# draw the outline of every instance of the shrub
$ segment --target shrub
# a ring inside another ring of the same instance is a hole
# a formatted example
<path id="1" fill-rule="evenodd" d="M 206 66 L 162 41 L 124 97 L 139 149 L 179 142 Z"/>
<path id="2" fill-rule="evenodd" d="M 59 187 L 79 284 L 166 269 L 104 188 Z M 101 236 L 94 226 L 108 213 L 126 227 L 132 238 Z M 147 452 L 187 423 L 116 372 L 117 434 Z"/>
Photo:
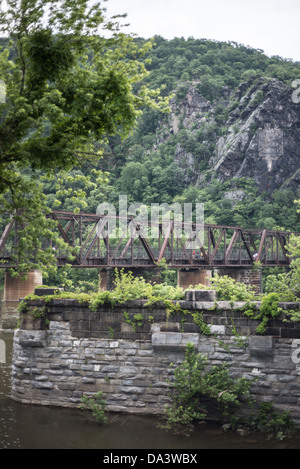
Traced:
<path id="1" fill-rule="evenodd" d="M 220 412 L 223 421 L 230 422 L 228 426 L 232 429 L 244 428 L 250 431 L 257 431 L 266 435 L 271 438 L 283 439 L 292 435 L 296 428 L 295 424 L 287 411 L 280 412 L 274 409 L 272 403 L 262 402 L 257 405 L 253 414 L 249 413 L 249 407 L 257 403 L 249 392 L 254 380 L 245 378 L 234 379 L 230 374 L 227 365 L 219 365 L 213 366 L 208 369 L 206 357 L 196 353 L 193 345 L 187 344 L 185 359 L 180 366 L 174 370 L 174 380 L 171 384 L 171 394 L 172 404 L 165 409 L 166 422 L 164 428 L 187 433 L 193 430 L 195 422 L 210 417 L 208 408 L 211 408 L 211 402 L 215 403 Z M 247 418 L 242 411 L 242 406 L 247 406 Z"/>
<path id="2" fill-rule="evenodd" d="M 279 295 L 276 293 L 270 293 L 265 296 L 262 299 L 259 316 L 258 314 L 256 318 L 257 319 L 262 319 L 262 320 L 261 324 L 257 327 L 257 332 L 261 334 L 265 332 L 267 324 L 270 318 L 275 318 L 280 314 L 281 310 L 278 306 L 279 300 Z"/>
<path id="3" fill-rule="evenodd" d="M 102 397 L 102 392 L 100 391 L 93 396 L 92 397 L 88 397 L 84 395 L 81 399 L 82 404 L 80 407 L 81 410 L 90 410 L 98 423 L 102 424 L 107 423 L 108 419 L 105 413 L 105 402 Z"/>
<path id="4" fill-rule="evenodd" d="M 193 344 L 187 344 L 185 359 L 181 365 L 174 370 L 174 380 L 171 384 L 171 393 L 172 405 L 165 408 L 166 416 L 166 422 L 164 427 L 168 429 L 173 428 L 177 430 L 192 431 L 194 422 L 198 420 L 206 420 L 208 412 L 206 408 L 208 401 L 213 401 L 218 407 L 223 417 L 227 417 L 232 413 L 234 416 L 236 410 L 241 406 L 241 397 L 249 396 L 249 391 L 252 381 L 245 378 L 233 379 L 225 365 L 217 365 L 207 370 L 207 357 L 196 353 Z"/>
<path id="5" fill-rule="evenodd" d="M 216 290 L 218 299 L 226 301 L 250 301 L 255 299 L 255 293 L 247 285 L 238 282 L 234 279 L 226 275 L 222 276 L 216 274 L 211 280 L 212 285 L 212 289 Z"/>
<path id="6" fill-rule="evenodd" d="M 289 411 L 284 411 L 280 412 L 275 409 L 272 402 L 261 402 L 259 405 L 259 410 L 257 416 L 250 418 L 245 424 L 246 428 L 254 431 L 258 431 L 263 434 L 267 435 L 268 439 L 273 438 L 281 440 L 288 437 L 292 436 L 295 431 L 296 427 L 295 422 L 291 419 Z"/>
<path id="7" fill-rule="evenodd" d="M 291 287 L 291 277 L 290 273 L 281 273 L 277 275 L 271 274 L 266 277 L 265 286 L 265 293 L 278 293 L 281 301 L 296 301 L 296 297 Z"/>

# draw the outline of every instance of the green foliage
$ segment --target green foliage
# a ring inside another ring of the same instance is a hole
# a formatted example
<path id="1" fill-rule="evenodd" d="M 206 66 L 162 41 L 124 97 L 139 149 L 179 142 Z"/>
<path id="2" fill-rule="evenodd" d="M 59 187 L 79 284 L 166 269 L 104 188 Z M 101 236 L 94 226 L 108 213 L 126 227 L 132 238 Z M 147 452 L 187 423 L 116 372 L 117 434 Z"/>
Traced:
<path id="1" fill-rule="evenodd" d="M 118 270 L 116 268 L 114 283 L 113 296 L 119 303 L 123 303 L 124 301 L 136 299 L 144 299 L 148 297 L 152 290 L 152 285 L 147 283 L 143 277 L 135 277 L 132 272 L 125 273 L 124 269 Z"/>
<path id="2" fill-rule="evenodd" d="M 132 272 L 125 273 L 124 269 L 116 270 L 115 273 L 114 288 L 111 293 L 114 299 L 120 303 L 128 300 L 139 299 L 143 299 L 148 300 L 147 304 L 155 303 L 167 299 L 171 300 L 182 299 L 184 296 L 184 292 L 182 288 L 168 285 L 164 283 L 159 284 L 153 283 L 149 283 L 142 277 L 134 277 Z"/>
<path id="3" fill-rule="evenodd" d="M 211 335 L 211 330 L 209 324 L 205 323 L 205 322 L 203 319 L 203 313 L 198 312 L 196 313 L 191 313 L 194 323 L 199 326 L 200 330 L 200 333 L 204 335 Z"/>
<path id="4" fill-rule="evenodd" d="M 137 326 L 141 327 L 143 324 L 143 320 L 144 318 L 142 314 L 141 313 L 133 315 L 133 319 L 130 319 L 129 314 L 130 313 L 125 312 L 123 313 L 125 320 L 125 322 L 131 326 L 134 332 L 136 332 Z"/>
<path id="5" fill-rule="evenodd" d="M 100 306 L 107 305 L 113 307 L 117 301 L 113 297 L 110 291 L 102 291 L 100 292 L 89 296 L 89 301 L 90 307 L 92 311 L 97 311 L 98 307 Z"/>
<path id="6" fill-rule="evenodd" d="M 280 301 L 297 301 L 300 295 L 300 237 L 295 235 L 290 237 L 290 241 L 286 247 L 288 254 L 292 259 L 289 272 L 273 274 L 267 276 L 265 282 L 265 291 L 268 293 L 275 292 L 279 295 Z"/>
<path id="7" fill-rule="evenodd" d="M 279 296 L 281 301 L 295 301 L 296 298 L 294 293 L 290 290 L 290 274 L 284 273 L 280 273 L 276 275 L 275 274 L 271 274 L 266 277 L 265 286 L 265 292 L 267 293 L 276 292 Z"/>
<path id="8" fill-rule="evenodd" d="M 277 293 L 270 293 L 265 296 L 262 299 L 259 316 L 258 314 L 255 319 L 262 319 L 262 321 L 258 327 L 256 332 L 263 334 L 265 331 L 268 322 L 270 318 L 275 318 L 280 314 L 281 310 L 278 308 L 279 296 Z"/>
<path id="9" fill-rule="evenodd" d="M 210 419 L 212 410 L 217 410 L 222 420 L 228 424 L 230 429 L 243 428 L 249 431 L 264 433 L 269 438 L 276 438 L 281 440 L 292 435 L 296 427 L 288 411 L 280 412 L 274 409 L 271 402 L 261 402 L 257 404 L 251 395 L 250 388 L 255 380 L 244 378 L 235 379 L 231 375 L 228 365 L 221 365 L 209 366 L 207 357 L 196 353 L 193 345 L 187 344 L 185 358 L 181 365 L 174 369 L 174 380 L 170 383 L 171 389 L 170 395 L 172 403 L 165 408 L 165 417 L 164 428 L 179 432 L 188 433 L 192 431 L 196 422 Z M 259 409 L 251 414 L 249 408 L 256 405 Z M 245 418 L 245 409 L 249 415 Z"/>
<path id="10" fill-rule="evenodd" d="M 278 314 L 278 309 L 279 295 L 276 293 L 270 293 L 265 296 L 263 296 L 261 304 L 260 310 L 263 315 L 269 316 L 274 318 L 279 315 Z"/>
<path id="11" fill-rule="evenodd" d="M 44 306 L 42 307 L 37 307 L 30 311 L 30 313 L 33 317 L 35 319 L 39 319 L 45 316 L 46 314 L 46 307 Z"/>
<path id="12" fill-rule="evenodd" d="M 208 99 L 217 99 L 220 95 L 220 88 L 226 86 L 232 89 L 253 76 L 279 77 L 285 80 L 291 80 L 298 77 L 297 73 L 298 65 L 278 57 L 269 58 L 261 51 L 232 42 L 220 42 L 202 39 L 185 38 L 176 38 L 169 41 L 157 35 L 150 57 L 152 61 L 148 67 L 150 71 L 147 81 L 153 83 L 157 86 L 165 85 L 166 93 L 174 89 L 174 83 L 180 81 L 185 83 L 201 78 L 202 91 Z"/>
<path id="13" fill-rule="evenodd" d="M 176 288 L 177 282 L 177 271 L 173 269 L 170 269 L 165 258 L 162 258 L 159 262 L 158 264 L 161 283 L 163 283 L 170 286 L 175 286 Z"/>
<path id="14" fill-rule="evenodd" d="M 289 437 L 293 435 L 296 429 L 296 423 L 292 420 L 288 411 L 284 411 L 280 412 L 274 409 L 273 403 L 269 402 L 261 402 L 259 405 L 259 410 L 257 415 L 247 420 L 245 423 L 246 428 L 248 428 L 253 431 L 258 431 L 265 435 L 269 438 L 267 439 L 274 438 L 281 440 Z"/>
<path id="15" fill-rule="evenodd" d="M 127 274 L 123 269 L 115 270 L 114 288 L 109 291 L 101 291 L 90 296 L 90 305 L 92 310 L 96 311 L 99 305 L 109 305 L 113 307 L 116 303 L 121 304 L 131 300 L 147 300 L 146 304 L 151 305 L 167 299 L 175 300 L 184 298 L 184 292 L 182 288 L 164 284 L 149 283 L 142 277 L 135 277 L 130 270 Z"/>
<path id="16" fill-rule="evenodd" d="M 97 175 L 92 182 L 90 176 L 66 175 L 68 171 L 87 162 L 97 165 L 102 157 L 102 149 L 109 135 L 127 136 L 132 129 L 142 109 L 148 106 L 164 112 L 167 108 L 168 98 L 161 98 L 158 90 L 151 90 L 144 84 L 140 84 L 147 74 L 143 57 L 151 47 L 151 42 L 145 42 L 139 46 L 130 37 L 118 32 L 117 16 L 112 20 L 106 19 L 99 3 L 91 6 L 88 0 L 21 1 L 7 0 L 7 7 L 0 12 L 0 33 L 8 38 L 0 52 L 1 79 L 6 83 L 6 102 L 0 105 L 0 203 L 1 211 L 12 215 L 19 225 L 19 251 L 16 255 L 17 273 L 24 273 L 33 269 L 43 270 L 44 275 L 55 274 L 56 262 L 51 248 L 42 249 L 41 242 L 46 239 L 58 248 L 67 247 L 54 233 L 53 224 L 46 216 L 50 209 L 62 203 L 62 199 L 68 198 L 68 205 L 75 210 L 88 206 L 85 198 L 87 194 L 80 184 L 84 184 L 91 192 L 97 190 L 96 180 L 105 183 L 106 177 L 100 168 L 93 168 Z M 63 187 L 56 187 L 57 196 L 51 193 L 49 199 L 45 197 L 51 178 L 58 181 L 63 179 Z M 99 36 L 99 27 L 104 31 L 110 31 L 110 39 Z M 40 180 L 44 179 L 46 190 Z"/>
<path id="17" fill-rule="evenodd" d="M 289 252 L 289 256 L 293 259 L 290 266 L 291 270 L 290 277 L 290 290 L 294 293 L 296 297 L 300 297 L 300 236 L 293 235 L 290 239 L 290 241 L 287 248 Z M 297 211 L 300 213 L 300 210 Z"/>
<path id="18" fill-rule="evenodd" d="M 172 405 L 165 408 L 166 418 L 165 428 L 180 429 L 191 431 L 195 421 L 204 420 L 208 417 L 207 412 L 207 406 L 209 402 L 214 402 L 224 418 L 235 414 L 237 410 L 241 405 L 241 398 L 249 397 L 249 390 L 252 382 L 244 378 L 234 380 L 230 375 L 227 367 L 222 365 L 217 365 L 208 369 L 207 357 L 196 353 L 193 345 L 187 344 L 185 359 L 180 366 L 174 370 L 174 380 L 171 384 L 171 395 Z"/>
<path id="19" fill-rule="evenodd" d="M 91 397 L 88 397 L 84 395 L 81 399 L 81 403 L 82 403 L 80 407 L 81 410 L 86 410 L 91 411 L 96 420 L 99 424 L 104 424 L 108 422 L 108 419 L 106 415 L 106 409 L 105 411 L 106 404 L 102 397 L 102 392 L 100 391 Z"/>
<path id="20" fill-rule="evenodd" d="M 18 313 L 21 315 L 28 312 L 28 306 L 26 300 L 24 300 L 20 302 L 17 309 Z"/>
<path id="21" fill-rule="evenodd" d="M 226 275 L 224 276 L 219 276 L 217 273 L 211 280 L 212 285 L 210 288 L 217 291 L 217 299 L 224 301 L 250 301 L 255 299 L 255 293 L 245 284 L 238 282 L 234 279 Z"/>

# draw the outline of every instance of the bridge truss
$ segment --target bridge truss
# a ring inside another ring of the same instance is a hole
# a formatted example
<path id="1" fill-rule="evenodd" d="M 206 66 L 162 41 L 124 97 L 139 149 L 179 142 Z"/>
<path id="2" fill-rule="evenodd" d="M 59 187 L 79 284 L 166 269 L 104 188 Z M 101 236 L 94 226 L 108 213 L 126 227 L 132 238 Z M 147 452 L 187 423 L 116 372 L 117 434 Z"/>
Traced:
<path id="1" fill-rule="evenodd" d="M 163 258 L 171 268 L 182 269 L 186 268 L 241 267 L 249 267 L 258 261 L 264 266 L 289 266 L 291 261 L 286 248 L 292 235 L 300 236 L 300 233 L 259 229 L 244 229 L 237 227 L 210 225 L 183 224 L 170 219 L 166 222 L 151 223 L 151 229 L 143 227 L 132 217 L 114 217 L 85 213 L 76 214 L 64 211 L 52 211 L 48 217 L 56 221 L 56 228 L 69 249 L 61 249 L 54 245 L 50 239 L 43 241 L 43 249 L 51 248 L 57 259 L 57 266 L 64 266 L 67 262 L 74 268 L 148 268 L 155 267 Z M 16 260 L 18 241 L 20 234 L 14 221 L 10 221 L 5 228 L 0 239 L 0 268 L 12 268 L 16 266 Z M 73 260 L 69 262 L 68 255 L 70 249 L 74 255 Z"/>

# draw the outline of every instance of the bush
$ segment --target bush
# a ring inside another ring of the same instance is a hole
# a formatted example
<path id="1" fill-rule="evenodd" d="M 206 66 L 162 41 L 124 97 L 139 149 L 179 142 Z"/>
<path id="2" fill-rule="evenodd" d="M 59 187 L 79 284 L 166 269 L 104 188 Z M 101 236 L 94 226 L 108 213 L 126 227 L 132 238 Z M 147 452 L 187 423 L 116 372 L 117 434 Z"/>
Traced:
<path id="1" fill-rule="evenodd" d="M 256 319 L 262 319 L 262 321 L 258 327 L 257 328 L 257 333 L 263 334 L 265 332 L 267 324 L 270 318 L 274 318 L 278 316 L 282 310 L 278 308 L 279 299 L 279 295 L 276 293 L 269 293 L 269 294 L 263 297 L 262 300 L 260 309 L 260 313 L 261 314 L 257 315 Z"/>
<path id="2" fill-rule="evenodd" d="M 248 428 L 262 433 L 267 435 L 268 438 L 275 438 L 281 440 L 292 435 L 295 431 L 296 427 L 295 422 L 291 418 L 289 412 L 287 411 L 280 412 L 274 409 L 272 402 L 262 402 L 259 406 L 259 410 L 257 416 L 254 418 L 250 419 L 250 425 L 248 422 Z"/>
<path id="3" fill-rule="evenodd" d="M 174 380 L 172 384 L 171 393 L 172 405 L 166 408 L 166 422 L 164 427 L 168 429 L 173 428 L 177 430 L 192 431 L 194 422 L 198 420 L 205 420 L 208 415 L 207 407 L 208 401 L 212 401 L 218 406 L 219 410 L 224 418 L 234 414 L 241 404 L 241 397 L 249 396 L 249 391 L 252 381 L 245 378 L 233 379 L 225 365 L 216 365 L 207 371 L 207 357 L 196 353 L 193 344 L 187 344 L 185 359 L 181 365 L 174 372 Z"/>
<path id="4" fill-rule="evenodd" d="M 266 276 L 265 287 L 265 292 L 270 293 L 274 292 L 278 294 L 280 298 L 280 301 L 296 301 L 296 297 L 294 293 L 291 289 L 291 275 L 286 273 L 282 273 L 274 276 L 274 274 Z"/>
<path id="5" fill-rule="evenodd" d="M 212 285 L 210 289 L 216 290 L 217 294 L 217 298 L 222 301 L 250 301 L 255 299 L 255 293 L 247 285 L 238 282 L 232 278 L 226 275 L 224 276 L 219 276 L 217 273 L 211 280 Z"/>
<path id="6" fill-rule="evenodd" d="M 92 397 L 88 397 L 84 395 L 81 399 L 82 405 L 80 406 L 81 410 L 90 410 L 98 423 L 102 424 L 107 423 L 108 419 L 105 413 L 105 402 L 102 397 L 102 392 L 100 391 L 97 393 Z"/>
<path id="7" fill-rule="evenodd" d="M 207 369 L 207 357 L 196 353 L 193 345 L 187 344 L 185 359 L 181 365 L 174 370 L 174 380 L 171 384 L 171 394 L 172 404 L 165 409 L 166 422 L 164 428 L 187 433 L 193 430 L 195 421 L 204 420 L 210 417 L 209 410 L 213 401 L 220 412 L 222 420 L 228 423 L 230 429 L 244 428 L 250 431 L 257 431 L 266 435 L 271 438 L 283 439 L 292 435 L 296 427 L 288 411 L 280 412 L 274 409 L 272 403 L 259 403 L 253 415 L 249 414 L 249 409 L 247 409 L 248 418 L 241 411 L 243 406 L 249 407 L 255 404 L 255 400 L 251 397 L 250 388 L 254 380 L 243 378 L 234 379 L 230 374 L 227 365 L 213 366 Z"/>
<path id="8" fill-rule="evenodd" d="M 183 288 L 170 286 L 165 283 L 159 284 L 153 284 L 149 283 L 142 277 L 134 277 L 132 272 L 125 273 L 123 268 L 119 272 L 116 268 L 115 274 L 114 289 L 110 291 L 103 291 L 93 296 L 90 304 L 92 310 L 96 310 L 99 305 L 107 304 L 111 304 L 112 306 L 117 303 L 123 303 L 129 300 L 148 300 L 147 305 L 156 303 L 160 301 L 169 300 L 179 300 L 184 298 L 184 292 Z"/>

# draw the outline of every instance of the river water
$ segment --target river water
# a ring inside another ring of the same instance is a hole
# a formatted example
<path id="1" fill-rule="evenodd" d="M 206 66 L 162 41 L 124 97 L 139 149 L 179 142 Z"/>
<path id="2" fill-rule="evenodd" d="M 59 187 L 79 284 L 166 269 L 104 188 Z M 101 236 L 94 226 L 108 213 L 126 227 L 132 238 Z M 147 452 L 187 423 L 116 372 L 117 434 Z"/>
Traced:
<path id="1" fill-rule="evenodd" d="M 15 402 L 10 396 L 13 333 L 9 331 L 0 331 L 0 343 L 5 343 L 5 363 L 0 363 L 0 449 L 70 449 L 133 450 L 165 450 L 240 449 L 295 449 L 300 448 L 300 435 L 292 439 L 280 441 L 266 441 L 260 436 L 253 435 L 243 436 L 236 434 L 225 433 L 219 428 L 204 424 L 190 436 L 174 435 L 158 427 L 159 422 L 156 417 L 131 416 L 114 414 L 109 416 L 109 423 L 104 426 L 97 424 L 90 415 L 78 409 L 70 409 L 28 405 Z"/>

